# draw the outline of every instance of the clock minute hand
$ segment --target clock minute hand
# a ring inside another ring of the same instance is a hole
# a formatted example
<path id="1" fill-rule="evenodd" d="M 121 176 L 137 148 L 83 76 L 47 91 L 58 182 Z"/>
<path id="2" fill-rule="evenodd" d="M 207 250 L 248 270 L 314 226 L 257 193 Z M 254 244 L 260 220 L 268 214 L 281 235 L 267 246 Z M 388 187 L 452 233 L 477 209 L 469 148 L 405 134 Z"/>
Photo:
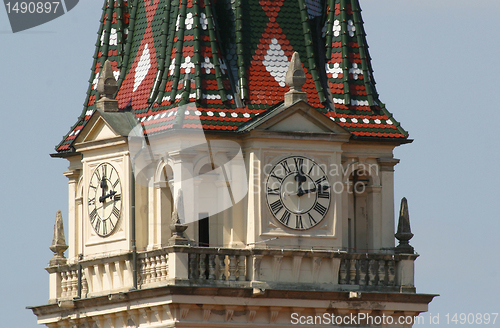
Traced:
<path id="1" fill-rule="evenodd" d="M 311 189 L 304 190 L 301 188 L 299 188 L 299 190 L 297 194 L 299 197 L 309 193 L 312 193 L 317 191 L 315 186 L 315 188 Z"/>

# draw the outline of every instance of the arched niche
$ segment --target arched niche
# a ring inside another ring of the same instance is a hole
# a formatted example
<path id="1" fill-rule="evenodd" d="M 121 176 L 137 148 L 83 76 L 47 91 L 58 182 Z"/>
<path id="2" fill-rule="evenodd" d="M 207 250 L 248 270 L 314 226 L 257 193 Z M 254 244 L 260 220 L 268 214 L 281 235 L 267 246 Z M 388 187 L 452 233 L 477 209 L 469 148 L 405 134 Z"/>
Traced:
<path id="1" fill-rule="evenodd" d="M 153 248 L 164 247 L 168 245 L 168 241 L 171 236 L 170 226 L 172 217 L 172 213 L 174 209 L 174 199 L 175 201 L 173 186 L 174 173 L 171 163 L 167 160 L 163 160 L 157 166 L 154 177 L 153 198 L 149 205 L 153 207 L 153 216 L 149 218 L 148 236 L 149 242 L 149 248 Z"/>
<path id="2" fill-rule="evenodd" d="M 376 251 L 379 246 L 381 223 L 380 217 L 381 201 L 380 192 L 382 187 L 380 184 L 380 178 L 377 164 L 371 164 L 365 163 L 352 165 L 346 171 L 344 183 L 345 188 L 344 192 L 347 198 L 347 218 L 344 224 L 345 233 L 343 234 L 346 239 L 343 244 L 348 248 L 349 252 L 358 253 L 364 253 Z"/>

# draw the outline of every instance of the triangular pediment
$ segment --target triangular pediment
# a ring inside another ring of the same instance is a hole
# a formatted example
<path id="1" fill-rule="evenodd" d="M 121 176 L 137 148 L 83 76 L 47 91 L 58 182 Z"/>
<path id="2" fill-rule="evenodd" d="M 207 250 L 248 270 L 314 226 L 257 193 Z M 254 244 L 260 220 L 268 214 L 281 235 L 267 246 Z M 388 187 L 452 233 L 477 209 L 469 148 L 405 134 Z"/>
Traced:
<path id="1" fill-rule="evenodd" d="M 119 136 L 105 120 L 100 115 L 96 115 L 97 117 L 89 122 L 81 132 L 77 138 L 76 143 L 88 142 L 99 141 L 107 140 L 115 138 Z"/>
<path id="2" fill-rule="evenodd" d="M 117 137 L 118 135 L 104 120 L 102 117 L 99 117 L 97 121 L 92 127 L 87 136 L 85 137 L 84 142 L 92 141 L 105 140 Z"/>
<path id="3" fill-rule="evenodd" d="M 299 101 L 291 106 L 278 108 L 268 115 L 257 120 L 251 129 L 265 131 L 288 132 L 321 133 L 331 133 L 345 135 L 350 135 L 350 133 L 346 130 L 320 112 L 315 108 L 302 101 Z"/>
<path id="4" fill-rule="evenodd" d="M 93 114 L 87 123 L 81 131 L 75 141 L 75 148 L 83 144 L 88 145 L 97 143 L 100 144 L 104 143 L 125 137 L 127 137 L 132 128 L 137 124 L 134 114 L 127 112 L 102 112 L 98 110 L 93 113 Z"/>

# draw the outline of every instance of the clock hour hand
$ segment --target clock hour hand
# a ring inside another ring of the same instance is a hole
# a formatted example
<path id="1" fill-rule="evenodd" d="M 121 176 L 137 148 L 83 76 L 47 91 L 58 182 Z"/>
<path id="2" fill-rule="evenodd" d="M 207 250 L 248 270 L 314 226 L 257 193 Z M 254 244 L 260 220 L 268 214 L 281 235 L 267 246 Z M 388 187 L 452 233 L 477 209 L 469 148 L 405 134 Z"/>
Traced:
<path id="1" fill-rule="evenodd" d="M 116 191 L 112 191 L 107 195 L 103 196 L 103 200 L 105 200 L 107 198 L 113 198 L 113 197 L 116 193 Z"/>
<path id="2" fill-rule="evenodd" d="M 103 196 L 99 197 L 99 202 L 103 203 L 105 200 L 106 199 L 105 192 L 107 188 L 107 183 L 106 178 L 103 174 L 103 178 L 102 176 L 100 186 L 102 190 L 102 195 Z"/>
<path id="3" fill-rule="evenodd" d="M 306 194 L 310 193 L 314 193 L 315 192 L 328 190 L 330 187 L 331 186 L 318 185 L 318 187 L 315 187 L 311 189 L 305 190 L 301 190 L 303 189 L 299 188 L 299 192 L 297 194 L 299 197 Z"/>

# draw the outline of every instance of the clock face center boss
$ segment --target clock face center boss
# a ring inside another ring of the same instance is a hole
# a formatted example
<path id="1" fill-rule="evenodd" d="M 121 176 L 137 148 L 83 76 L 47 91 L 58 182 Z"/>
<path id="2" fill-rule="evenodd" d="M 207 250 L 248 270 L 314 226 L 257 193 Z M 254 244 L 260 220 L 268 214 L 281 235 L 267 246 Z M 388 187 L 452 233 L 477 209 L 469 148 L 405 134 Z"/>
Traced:
<path id="1" fill-rule="evenodd" d="M 277 163 L 272 169 L 268 176 L 266 183 L 266 201 L 271 212 L 278 222 L 291 229 L 298 230 L 306 230 L 312 228 L 321 222 L 326 215 L 330 204 L 330 186 L 326 175 L 323 168 L 311 159 L 303 156 L 292 156 L 284 159 Z"/>
<path id="2" fill-rule="evenodd" d="M 90 222 L 94 230 L 99 236 L 104 237 L 109 236 L 114 230 L 120 218 L 121 214 L 122 193 L 120 180 L 118 172 L 110 163 L 103 163 L 94 169 L 89 185 L 88 192 L 88 210 Z"/>

